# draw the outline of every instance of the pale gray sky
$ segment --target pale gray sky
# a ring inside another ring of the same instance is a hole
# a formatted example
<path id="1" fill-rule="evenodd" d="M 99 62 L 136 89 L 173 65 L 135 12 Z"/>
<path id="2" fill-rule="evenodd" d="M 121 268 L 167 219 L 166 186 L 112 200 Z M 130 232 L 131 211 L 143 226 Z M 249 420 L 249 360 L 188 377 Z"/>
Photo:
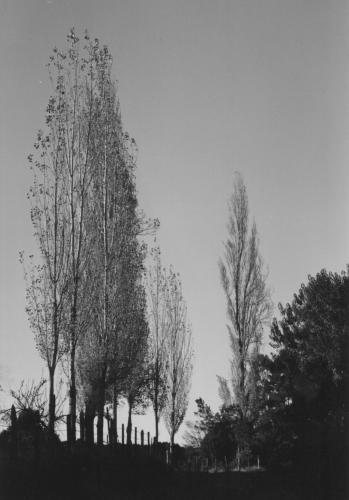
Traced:
<path id="1" fill-rule="evenodd" d="M 85 28 L 108 45 L 114 58 L 114 73 L 119 82 L 119 93 L 125 127 L 136 140 L 139 148 L 137 183 L 140 203 L 149 217 L 159 217 L 161 224 L 159 238 L 165 263 L 172 263 L 181 274 L 195 341 L 195 361 L 190 410 L 194 408 L 194 399 L 201 396 L 216 409 L 219 403 L 216 376 L 229 374 L 229 357 L 224 298 L 220 285 L 217 263 L 226 233 L 227 199 L 232 189 L 233 173 L 237 169 L 243 174 L 248 190 L 251 212 L 255 217 L 275 303 L 290 300 L 309 273 L 314 274 L 322 268 L 340 272 L 349 261 L 349 174 L 348 105 L 349 5 L 346 0 L 137 0 L 0 0 L 0 155 L 1 167 L 0 204 L 0 361 L 2 381 L 5 387 L 18 385 L 19 379 L 38 376 L 42 369 L 24 311 L 24 281 L 17 254 L 20 249 L 33 250 L 33 242 L 26 195 L 30 180 L 25 158 L 32 150 L 36 130 L 42 126 L 49 92 L 46 64 L 52 47 L 64 45 L 66 35 L 73 24 L 80 32 Z"/>

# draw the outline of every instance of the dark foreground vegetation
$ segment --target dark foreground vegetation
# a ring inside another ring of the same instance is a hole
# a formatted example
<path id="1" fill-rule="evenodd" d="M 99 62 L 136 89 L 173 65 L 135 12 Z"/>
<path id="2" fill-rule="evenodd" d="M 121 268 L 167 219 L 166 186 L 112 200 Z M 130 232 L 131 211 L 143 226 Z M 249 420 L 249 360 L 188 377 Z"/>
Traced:
<path id="1" fill-rule="evenodd" d="M 184 471 L 166 465 L 157 459 L 124 454 L 122 458 L 116 454 L 106 452 L 106 448 L 87 451 L 77 450 L 73 453 L 65 450 L 47 460 L 42 460 L 38 463 L 32 460 L 20 459 L 14 462 L 1 455 L 1 500 L 8 500 L 45 500 L 140 499 L 201 499 L 218 499 L 299 500 L 343 500 L 348 498 L 344 475 L 332 469 L 322 476 L 315 471 L 303 470 L 226 472 L 217 473 Z"/>

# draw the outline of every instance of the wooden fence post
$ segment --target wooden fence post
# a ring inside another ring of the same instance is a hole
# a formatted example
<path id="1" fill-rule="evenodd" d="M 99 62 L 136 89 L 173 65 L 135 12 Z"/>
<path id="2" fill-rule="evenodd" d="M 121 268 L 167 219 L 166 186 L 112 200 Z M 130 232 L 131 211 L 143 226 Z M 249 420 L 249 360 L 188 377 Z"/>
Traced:
<path id="1" fill-rule="evenodd" d="M 111 435 L 110 428 L 110 419 L 109 410 L 107 406 L 106 414 L 105 417 L 107 421 L 107 444 L 110 444 L 111 440 L 111 438 L 110 433 Z"/>
<path id="2" fill-rule="evenodd" d="M 122 445 L 124 445 L 125 441 L 124 437 L 125 439 L 124 424 L 122 424 Z"/>
<path id="3" fill-rule="evenodd" d="M 147 441 L 149 448 L 150 446 L 150 432 L 147 432 Z"/>
<path id="4" fill-rule="evenodd" d="M 143 448 L 144 444 L 144 432 L 145 431 L 141 430 L 141 445 Z"/>
<path id="5" fill-rule="evenodd" d="M 135 427 L 134 432 L 134 444 L 137 445 L 137 427 Z"/>

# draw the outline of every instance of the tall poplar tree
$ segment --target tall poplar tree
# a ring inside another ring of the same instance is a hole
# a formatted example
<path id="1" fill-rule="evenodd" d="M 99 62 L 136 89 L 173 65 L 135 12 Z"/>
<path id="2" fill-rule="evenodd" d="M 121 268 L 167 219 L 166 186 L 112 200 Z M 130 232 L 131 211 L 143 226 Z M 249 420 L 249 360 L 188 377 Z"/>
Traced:
<path id="1" fill-rule="evenodd" d="M 161 266 L 160 248 L 156 248 L 151 250 L 151 256 L 152 260 L 147 272 L 148 319 L 150 332 L 149 339 L 149 373 L 148 377 L 149 391 L 149 397 L 152 403 L 155 421 L 155 441 L 158 442 L 159 432 L 159 421 L 165 407 L 167 396 L 168 345 L 169 325 L 166 298 L 167 283 L 165 273 Z"/>
<path id="2" fill-rule="evenodd" d="M 233 401 L 239 405 L 243 418 L 247 416 L 249 409 L 250 390 L 249 377 L 251 363 L 258 350 L 261 341 L 263 326 L 270 316 L 271 308 L 270 294 L 266 282 L 266 275 L 260 253 L 256 225 L 249 226 L 249 215 L 247 191 L 242 178 L 240 174 L 236 174 L 233 192 L 230 199 L 228 208 L 229 212 L 227 229 L 228 233 L 227 239 L 224 245 L 224 257 L 219 262 L 221 280 L 227 304 L 228 330 L 231 346 L 232 357 L 231 361 L 233 394 L 230 394 L 229 387 L 226 380 L 220 378 L 220 392 L 223 397 L 223 403 L 229 403 Z"/>
<path id="3" fill-rule="evenodd" d="M 66 51 L 54 50 L 48 65 L 52 91 L 47 110 L 46 122 L 48 133 L 40 133 L 35 147 L 41 156 L 33 164 L 36 170 L 31 196 L 34 201 L 31 215 L 44 264 L 33 270 L 28 289 L 28 305 L 32 327 L 40 339 L 39 348 L 48 365 L 53 388 L 54 371 L 61 356 L 65 354 L 69 377 L 69 440 L 74 442 L 76 438 L 77 388 L 76 373 L 77 355 L 80 363 L 80 378 L 92 405 L 98 416 L 98 442 L 103 442 L 103 422 L 106 389 L 112 384 L 119 386 L 127 371 L 123 349 L 127 342 L 127 304 L 125 298 L 132 296 L 142 271 L 144 252 L 138 237 L 155 224 L 146 222 L 138 207 L 135 184 L 135 141 L 123 130 L 115 83 L 111 77 L 112 58 L 106 46 L 102 46 L 97 39 L 91 40 L 87 33 L 81 41 L 72 28 L 67 39 Z M 52 395 L 52 409 L 54 415 L 54 395 Z"/>
<path id="4" fill-rule="evenodd" d="M 182 293 L 182 289 L 178 274 L 171 268 L 167 277 L 166 292 L 166 305 L 169 331 L 167 338 L 167 358 L 168 362 L 167 377 L 167 399 L 164 413 L 165 421 L 170 437 L 171 448 L 173 449 L 175 435 L 178 431 L 184 419 L 188 404 L 188 399 L 191 382 L 193 350 L 192 343 L 191 330 L 187 320 L 187 307 Z"/>
<path id="5" fill-rule="evenodd" d="M 52 114 L 53 102 L 51 98 L 46 115 L 47 128 L 46 133 L 39 131 L 34 147 L 36 151 L 28 157 L 30 168 L 33 174 L 33 182 L 28 194 L 31 205 L 30 215 L 34 230 L 34 236 L 38 246 L 38 255 L 35 260 L 34 255 L 30 256 L 29 262 L 25 262 L 23 251 L 20 258 L 24 265 L 26 285 L 26 308 L 31 328 L 35 335 L 37 349 L 46 363 L 49 373 L 49 418 L 48 425 L 50 434 L 54 433 L 56 399 L 55 394 L 55 374 L 57 366 L 64 353 L 63 333 L 67 325 L 66 318 L 70 283 L 69 276 L 69 227 L 65 209 L 67 198 L 65 189 L 64 164 L 63 153 L 61 147 L 61 138 L 57 130 L 57 117 Z"/>
<path id="6" fill-rule="evenodd" d="M 86 312 L 89 308 L 87 298 L 82 285 L 83 273 L 90 257 L 91 234 L 86 229 L 87 208 L 89 200 L 89 188 L 93 174 L 94 166 L 91 161 L 93 112 L 95 99 L 97 70 L 94 49 L 97 42 L 92 42 L 87 34 L 81 41 L 72 29 L 67 38 L 67 48 L 63 51 L 54 48 L 48 65 L 53 94 L 49 101 L 49 122 L 58 139 L 55 146 L 61 157 L 62 174 L 64 181 L 62 188 L 65 198 L 65 218 L 67 222 L 69 234 L 69 301 L 67 317 L 68 324 L 65 330 L 65 339 L 67 351 L 69 371 L 69 412 L 71 420 L 69 440 L 76 441 L 76 352 L 80 337 L 86 328 Z"/>

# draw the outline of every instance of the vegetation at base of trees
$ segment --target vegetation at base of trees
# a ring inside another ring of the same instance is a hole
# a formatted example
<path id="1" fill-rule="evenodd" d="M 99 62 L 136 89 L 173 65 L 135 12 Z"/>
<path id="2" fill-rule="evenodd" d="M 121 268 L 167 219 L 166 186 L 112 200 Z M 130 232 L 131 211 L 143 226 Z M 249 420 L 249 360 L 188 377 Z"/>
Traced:
<path id="1" fill-rule="evenodd" d="M 349 336 L 349 275 L 348 269 L 340 274 L 328 272 L 324 269 L 314 277 L 309 276 L 307 284 L 303 284 L 291 303 L 285 307 L 279 306 L 281 319 L 273 321 L 270 338 L 275 351 L 271 357 L 261 358 L 260 371 L 263 375 L 259 400 L 259 410 L 260 416 L 257 423 L 261 443 L 269 449 L 275 463 L 281 459 L 299 462 L 322 459 L 325 463 L 343 463 L 348 452 L 346 438 L 348 426 L 348 389 L 349 371 L 348 358 Z"/>
<path id="2" fill-rule="evenodd" d="M 281 499 L 286 500 L 317 500 L 323 498 L 334 500 L 345 500 L 345 485 L 339 481 L 333 482 L 334 486 L 328 497 L 323 495 L 322 482 L 315 476 L 295 474 L 291 471 L 284 471 L 276 475 L 272 472 L 252 472 L 213 474 L 183 472 L 169 468 L 155 460 L 141 460 L 130 457 L 119 459 L 107 453 L 102 454 L 81 452 L 78 446 L 74 455 L 66 453 L 51 460 L 43 461 L 39 465 L 26 462 L 0 464 L 1 482 L 1 500 L 18 500 L 24 498 L 28 500 L 58 500 L 63 498 L 67 500 L 94 500 L 98 498 L 108 499 L 143 500 L 147 499 L 156 500 L 176 499 L 189 500 L 210 500 L 214 499 L 259 500 Z M 57 480 L 57 470 L 59 470 L 59 480 Z"/>
<path id="3" fill-rule="evenodd" d="M 271 345 L 276 349 L 270 356 L 260 355 L 255 359 L 253 367 L 255 384 L 254 411 L 248 419 L 242 420 L 238 414 L 242 412 L 238 405 L 224 406 L 215 415 L 202 399 L 197 400 L 196 421 L 190 423 L 186 438 L 188 444 L 202 449 L 204 453 L 211 454 L 220 460 L 236 457 L 236 449 L 244 450 L 244 456 L 240 457 L 242 465 L 246 465 L 251 457 L 259 457 L 262 465 L 269 467 L 291 466 L 328 477 L 329 473 L 344 474 L 344 468 L 349 458 L 347 437 L 348 425 L 348 393 L 349 367 L 348 363 L 349 321 L 349 270 L 337 274 L 323 270 L 314 277 L 309 276 L 307 284 L 303 284 L 291 303 L 279 307 L 281 318 L 273 320 L 270 336 Z"/>

